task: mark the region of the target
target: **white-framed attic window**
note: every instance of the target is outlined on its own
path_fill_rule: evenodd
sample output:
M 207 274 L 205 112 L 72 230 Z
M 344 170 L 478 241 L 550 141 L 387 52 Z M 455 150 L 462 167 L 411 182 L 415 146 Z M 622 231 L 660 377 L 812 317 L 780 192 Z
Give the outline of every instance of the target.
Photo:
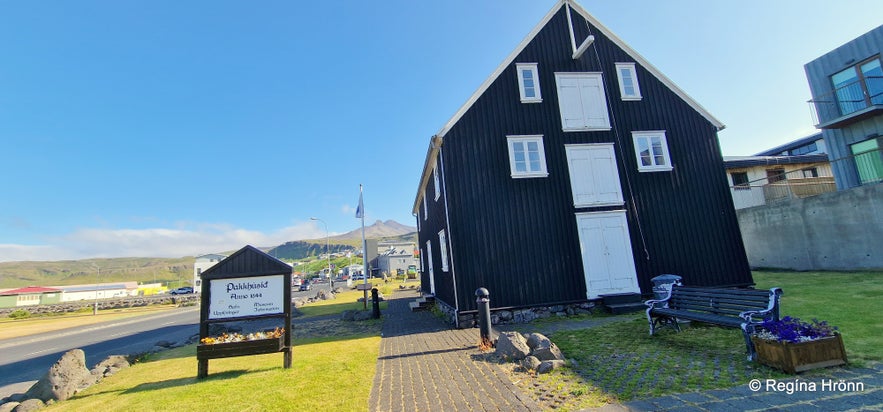
M 648 172 L 669 171 L 673 169 L 670 159 L 667 143 L 665 131 L 636 131 L 632 133 L 638 169 L 641 172 Z
M 542 135 L 519 135 L 517 136 L 507 136 L 509 160 L 510 160 L 510 171 L 513 178 L 548 177 Z
M 421 228 L 421 224 L 419 216 L 419 212 L 418 211 L 418 215 L 416 219 L 417 228 L 418 230 L 416 231 L 420 232 Z
M 422 200 L 423 206 L 423 218 L 424 222 L 426 220 L 428 215 L 427 202 L 425 191 L 424 190 L 423 198 L 423 202 Z
M 637 101 L 642 99 L 636 71 L 635 68 L 635 63 L 615 63 L 621 97 L 622 101 Z
M 433 169 L 434 191 L 434 197 L 436 201 L 439 199 L 440 195 L 440 182 L 438 174 L 438 160 L 436 157 L 435 164 Z
M 426 248 L 423 248 L 423 252 L 420 257 L 420 270 L 421 272 L 425 272 L 428 270 L 429 266 L 429 256 L 426 251 L 430 249 Z M 428 247 L 429 241 L 427 239 L 426 243 Z
M 538 103 L 542 102 L 540 87 L 538 76 L 538 67 L 537 63 L 517 63 L 516 66 L 521 103 Z
M 438 234 L 440 247 L 441 269 L 445 272 L 449 271 L 448 261 L 447 246 L 445 230 L 443 228 Z

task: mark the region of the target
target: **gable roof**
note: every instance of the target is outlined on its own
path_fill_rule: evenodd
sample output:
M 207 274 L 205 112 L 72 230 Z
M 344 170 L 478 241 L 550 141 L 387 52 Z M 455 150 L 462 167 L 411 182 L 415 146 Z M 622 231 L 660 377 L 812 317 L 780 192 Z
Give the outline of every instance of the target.
M 465 113 L 515 59 L 562 7 L 568 6 L 575 11 L 607 37 L 616 45 L 681 98 L 710 122 L 719 130 L 725 129 L 725 125 L 715 118 L 705 109 L 633 49 L 573 0 L 560 0 L 504 60 L 459 109 L 455 114 L 441 129 L 436 135 L 443 138 L 454 124 L 456 124 Z
M 293 267 L 269 255 L 250 245 L 247 245 L 202 273 L 202 279 L 219 279 L 239 277 L 283 274 L 291 274 Z
M 783 152 L 785 152 L 808 144 L 823 139 L 822 133 L 820 132 L 814 134 L 771 148 L 758 153 L 754 156 L 776 156 Z
M 534 39 L 537 35 L 563 7 L 568 7 L 582 17 L 634 60 L 712 124 L 719 131 L 724 129 L 725 125 L 713 116 L 703 107 L 689 96 L 673 82 L 621 39 L 573 0 L 559 0 L 544 17 L 528 34 L 479 87 L 431 139 L 412 212 L 416 215 L 420 205 L 422 195 L 435 164 L 435 160 L 444 138 L 450 130 L 486 91 L 502 73 L 515 59 Z
M 757 166 L 785 165 L 790 164 L 829 163 L 828 154 L 810 154 L 808 155 L 778 156 L 725 156 L 723 160 L 726 169 L 736 169 Z
M 196 260 L 203 259 L 223 259 L 227 257 L 227 255 L 210 253 L 211 254 L 206 254 L 200 255 L 195 257 Z
M 66 292 L 78 292 L 102 290 L 129 290 L 138 289 L 138 284 L 134 281 L 130 282 L 114 283 L 87 284 L 54 286 L 52 286 Z
M 26 294 L 49 293 L 57 293 L 63 291 L 60 289 L 48 288 L 44 287 L 32 286 L 27 287 L 8 290 L 0 293 L 0 295 L 19 295 Z

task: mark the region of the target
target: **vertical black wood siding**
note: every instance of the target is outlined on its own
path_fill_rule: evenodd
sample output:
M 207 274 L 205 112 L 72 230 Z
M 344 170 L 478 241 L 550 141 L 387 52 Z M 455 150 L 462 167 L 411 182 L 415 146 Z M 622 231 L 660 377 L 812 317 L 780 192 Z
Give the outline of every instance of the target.
M 419 247 L 422 260 L 432 266 L 435 279 L 435 291 L 436 299 L 456 308 L 456 303 L 453 276 L 451 234 L 447 228 L 446 219 L 445 197 L 443 192 L 444 184 L 443 172 L 445 159 L 440 155 L 437 162 L 441 191 L 437 200 L 434 181 L 431 175 L 426 185 L 424 200 L 427 204 L 428 213 L 424 219 L 423 204 L 418 209 L 419 229 L 418 233 Z M 439 244 L 438 232 L 444 229 L 448 245 L 448 271 L 443 271 L 441 263 L 441 248 Z M 425 293 L 431 293 L 428 267 L 423 267 L 421 274 L 421 290 Z M 432 254 L 427 256 L 426 244 L 427 240 L 431 242 Z
M 423 253 L 427 238 L 432 240 L 437 298 L 453 306 L 456 292 L 460 311 L 476 309 L 474 291 L 480 286 L 490 290 L 492 307 L 526 306 L 583 300 L 587 297 L 575 215 L 578 211 L 573 206 L 564 144 L 614 143 L 639 284 L 644 294 L 651 291 L 650 278 L 665 273 L 679 274 L 690 285 L 750 285 L 752 281 L 728 186 L 714 126 L 642 67 L 635 65 L 643 101 L 621 101 L 614 63 L 635 61 L 576 13 L 572 14 L 578 44 L 591 32 L 596 41 L 579 60 L 573 60 L 566 15 L 563 7 L 444 137 L 442 151 L 451 229 L 446 231 L 455 265 L 458 289 L 454 292 L 450 273 L 441 272 L 437 232 L 446 226 L 444 196 L 435 202 L 432 178 L 425 187 L 430 218 L 420 221 L 420 246 Z M 562 132 L 555 80 L 555 72 L 602 72 L 612 131 Z M 543 135 L 548 178 L 511 179 L 506 135 Z M 631 131 L 665 130 L 674 171 L 638 173 Z M 524 104 L 520 103 L 515 63 L 538 63 L 542 103 Z M 427 271 L 423 271 L 424 289 L 428 291 Z

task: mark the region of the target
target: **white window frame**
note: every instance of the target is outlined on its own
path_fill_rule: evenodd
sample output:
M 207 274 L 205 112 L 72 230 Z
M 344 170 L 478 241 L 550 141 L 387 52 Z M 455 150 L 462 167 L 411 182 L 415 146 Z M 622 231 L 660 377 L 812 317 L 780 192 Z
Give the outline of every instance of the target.
M 555 72 L 556 84 L 556 91 L 558 92 L 559 104 L 559 108 L 562 124 L 562 131 L 567 132 L 602 131 L 607 131 L 611 130 L 609 111 L 602 72 Z M 582 86 L 580 85 L 579 95 L 580 99 L 579 105 L 582 116 L 582 124 L 574 126 L 567 126 L 567 114 L 572 113 L 573 107 L 567 104 L 562 92 L 562 82 L 576 79 L 578 84 L 587 79 L 592 79 L 597 82 L 600 95 L 600 101 L 586 101 L 582 99 L 589 96 L 582 93 Z M 588 116 L 590 114 L 586 110 L 586 103 L 593 105 L 598 105 L 600 114 L 603 114 L 603 118 L 599 118 L 597 122 L 590 124 L 591 120 Z
M 436 158 L 434 167 L 433 172 L 434 185 L 435 193 L 434 192 L 435 201 L 439 201 L 438 200 L 440 196 L 440 183 L 438 173 L 438 159 Z
M 448 272 L 449 270 L 448 264 L 447 247 L 446 237 L 444 228 L 438 234 L 439 241 L 440 247 L 441 268 L 443 272 Z
M 40 296 L 37 294 L 22 294 L 17 296 L 16 301 L 17 299 L 17 306 L 19 306 L 39 304 L 40 300 Z
M 423 202 L 422 200 L 423 206 L 423 219 L 424 221 L 427 220 L 428 211 L 427 208 L 427 200 L 425 194 L 425 190 L 423 196 Z
M 516 69 L 521 103 L 538 103 L 542 102 L 542 99 L 540 85 L 538 74 L 538 63 L 516 63 Z M 533 75 L 535 96 L 531 97 L 526 96 L 525 86 L 523 74 L 523 70 L 529 70 Z
M 523 178 L 548 177 L 548 172 L 545 157 L 545 152 L 543 142 L 543 135 L 511 135 L 507 137 L 507 142 L 510 165 L 511 178 Z M 530 163 L 526 157 L 525 161 L 528 171 L 516 171 L 516 165 L 514 144 L 519 142 L 526 144 L 530 142 L 536 142 L 538 146 L 540 170 L 529 170 Z M 526 150 L 524 155 L 527 156 Z
M 615 63 L 621 97 L 621 100 L 626 101 L 638 101 L 642 100 L 639 84 L 635 67 L 635 63 Z M 623 79 L 622 72 L 624 70 L 628 71 L 631 77 L 633 84 L 634 94 L 626 94 L 626 86 Z
M 669 171 L 673 169 L 668 148 L 666 134 L 665 130 L 658 130 L 656 131 L 633 131 L 632 134 L 637 165 L 640 172 L 652 172 Z M 651 165 L 643 165 L 641 158 L 640 147 L 639 141 L 643 140 L 647 140 L 647 146 L 652 153 L 652 137 L 660 137 L 661 142 L 662 156 L 665 164 L 660 165 L 655 163 L 655 155 L 651 155 Z

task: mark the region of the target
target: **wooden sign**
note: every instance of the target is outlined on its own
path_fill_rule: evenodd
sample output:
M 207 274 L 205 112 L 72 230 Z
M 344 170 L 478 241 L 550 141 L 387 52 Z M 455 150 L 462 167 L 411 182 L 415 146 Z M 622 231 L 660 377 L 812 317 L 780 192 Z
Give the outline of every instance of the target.
M 284 281 L 285 275 L 274 275 L 270 276 L 234 278 L 210 280 L 209 319 L 220 319 L 284 313 Z
M 208 363 L 210 359 L 283 352 L 283 368 L 291 368 L 291 266 L 284 263 L 251 246 L 246 246 L 202 273 L 200 320 L 200 343 L 197 347 L 198 378 L 208 377 Z M 268 331 L 258 331 L 240 335 L 236 333 L 223 333 L 219 336 L 210 336 L 209 331 L 213 326 L 218 330 L 225 330 L 225 323 L 264 320 L 283 325 Z

